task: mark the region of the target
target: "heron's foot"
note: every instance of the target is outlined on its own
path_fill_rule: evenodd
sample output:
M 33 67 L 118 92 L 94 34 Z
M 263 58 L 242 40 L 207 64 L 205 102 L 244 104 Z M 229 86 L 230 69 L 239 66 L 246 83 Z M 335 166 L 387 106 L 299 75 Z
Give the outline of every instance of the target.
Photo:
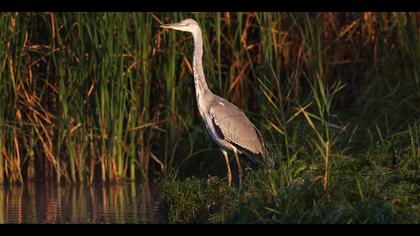
M 231 175 L 229 176 L 228 174 L 228 185 L 230 188 L 232 181 L 232 176 Z
M 237 161 L 238 175 L 238 181 L 239 189 L 242 185 L 242 180 L 243 172 L 240 161 L 236 148 L 234 149 L 233 150 L 235 155 L 236 163 Z
M 238 186 L 240 189 L 242 185 L 243 173 L 243 169 L 242 169 L 240 164 L 238 160 Z
M 227 152 L 224 150 L 222 150 L 222 154 L 223 153 L 226 164 L 227 171 L 228 185 L 229 186 L 231 186 L 232 178 L 231 170 L 230 166 Z
M 232 176 L 230 166 L 231 165 L 227 164 L 227 176 L 228 186 L 230 187 L 232 183 Z

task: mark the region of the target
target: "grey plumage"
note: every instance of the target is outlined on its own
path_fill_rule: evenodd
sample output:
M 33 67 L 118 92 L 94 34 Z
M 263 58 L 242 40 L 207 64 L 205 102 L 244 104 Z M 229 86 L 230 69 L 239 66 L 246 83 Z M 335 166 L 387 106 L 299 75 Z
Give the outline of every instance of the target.
M 235 154 L 238 166 L 239 174 L 239 181 L 241 181 L 242 170 L 240 166 L 240 162 L 237 153 L 242 153 L 246 155 L 249 160 L 269 168 L 273 167 L 274 163 L 265 145 L 261 135 L 257 128 L 252 124 L 243 111 L 225 99 L 214 94 L 210 91 L 206 83 L 203 71 L 202 62 L 203 47 L 202 46 L 202 35 L 201 30 L 197 23 L 191 19 L 187 19 L 178 23 L 162 25 L 163 28 L 169 28 L 182 31 L 186 31 L 192 33 L 194 40 L 193 70 L 194 74 L 194 82 L 198 109 L 209 133 L 212 138 L 222 150 L 227 165 L 228 175 L 228 180 L 230 185 L 231 179 L 230 167 L 227 156 L 227 151 L 231 151 Z
M 219 129 L 222 135 L 221 139 L 231 144 L 236 146 L 240 151 L 246 154 L 259 155 L 263 153 L 263 146 L 262 140 L 257 130 L 254 125 L 250 122 L 246 116 L 241 110 L 231 103 L 224 99 L 216 96 L 210 106 L 209 113 L 214 123 L 215 127 Z

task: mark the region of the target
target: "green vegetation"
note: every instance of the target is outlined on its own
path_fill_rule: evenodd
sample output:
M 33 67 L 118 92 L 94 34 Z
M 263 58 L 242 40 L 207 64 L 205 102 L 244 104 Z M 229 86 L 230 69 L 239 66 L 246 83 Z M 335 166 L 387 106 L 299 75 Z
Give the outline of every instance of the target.
M 159 176 L 161 185 L 161 204 L 170 222 L 338 222 L 343 223 L 380 222 L 420 223 L 420 199 L 420 73 L 418 63 L 420 59 L 420 15 L 415 13 L 108 13 L 0 13 L 0 157 L 0 182 L 21 183 L 34 178 L 54 179 L 58 182 L 73 183 L 86 183 L 94 181 L 114 182 Z M 277 167 L 272 171 L 256 170 L 245 172 L 244 186 L 240 189 L 226 186 L 224 161 L 220 152 L 208 136 L 196 108 L 191 64 L 192 42 L 190 34 L 160 29 L 159 24 L 175 22 L 185 18 L 194 18 L 201 24 L 204 35 L 204 68 L 208 84 L 214 93 L 224 96 L 246 112 L 254 123 L 259 127 L 275 156 Z

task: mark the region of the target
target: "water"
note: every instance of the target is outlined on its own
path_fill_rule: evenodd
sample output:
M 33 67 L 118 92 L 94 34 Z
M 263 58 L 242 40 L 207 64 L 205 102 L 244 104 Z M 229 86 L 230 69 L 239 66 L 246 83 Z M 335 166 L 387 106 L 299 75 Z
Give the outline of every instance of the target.
M 29 183 L 22 186 L 0 187 L 0 224 L 29 223 L 163 223 L 162 219 L 158 213 L 158 202 L 156 199 L 156 188 L 152 185 L 145 183 L 131 183 L 120 185 L 103 185 L 99 184 L 90 186 L 85 185 L 75 186 L 58 186 L 55 184 L 45 184 Z

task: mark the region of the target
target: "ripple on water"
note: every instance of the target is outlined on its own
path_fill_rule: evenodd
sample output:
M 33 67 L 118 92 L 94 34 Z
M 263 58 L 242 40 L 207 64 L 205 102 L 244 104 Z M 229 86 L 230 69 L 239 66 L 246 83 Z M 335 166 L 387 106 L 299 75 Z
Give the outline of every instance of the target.
M 85 185 L 75 186 L 59 186 L 55 184 L 43 183 L 29 183 L 22 186 L 18 186 L 0 187 L 0 223 L 18 224 L 21 223 L 162 223 L 163 221 L 158 212 L 158 203 L 156 200 L 157 187 L 153 185 L 145 183 L 132 183 L 116 185 L 95 184 L 90 186 Z

